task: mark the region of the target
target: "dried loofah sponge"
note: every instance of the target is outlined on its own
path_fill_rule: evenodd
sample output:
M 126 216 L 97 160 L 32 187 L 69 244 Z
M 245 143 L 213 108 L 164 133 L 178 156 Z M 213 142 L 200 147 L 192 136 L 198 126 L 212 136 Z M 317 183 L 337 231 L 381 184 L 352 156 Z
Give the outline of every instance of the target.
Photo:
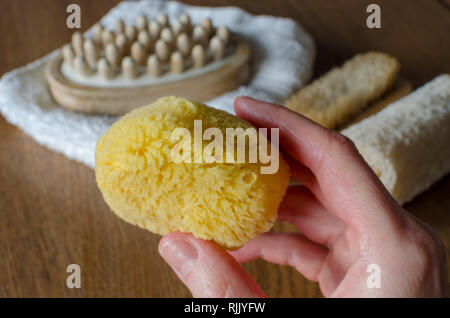
M 360 153 L 379 177 L 394 198 L 401 204 L 408 202 L 428 188 L 435 182 L 450 172 L 450 75 L 444 73 L 407 96 L 389 105 L 385 109 L 342 131 L 342 133 L 354 141 Z
M 335 129 L 344 124 L 361 111 L 370 103 L 384 94 L 387 90 L 393 86 L 399 71 L 399 64 L 396 59 L 386 54 L 377 52 L 370 52 L 363 54 L 359 54 L 348 61 L 341 67 L 335 68 L 291 96 L 286 102 L 286 106 L 290 109 L 299 113 L 315 121 L 326 128 Z
M 172 158 L 172 148 L 181 141 L 171 137 L 175 128 L 187 128 L 193 137 L 194 120 L 202 120 L 203 133 L 207 128 L 218 128 L 223 133 L 225 145 L 226 128 L 245 128 L 253 127 L 249 123 L 225 112 L 211 108 L 203 104 L 176 97 L 164 97 L 151 104 L 132 111 L 121 118 L 97 142 L 95 172 L 98 185 L 106 202 L 117 215 L 128 222 L 162 235 L 175 231 L 189 232 L 202 239 L 213 240 L 225 248 L 236 249 L 257 235 L 270 229 L 276 218 L 278 208 L 287 188 L 289 180 L 289 167 L 279 155 L 279 170 L 273 174 L 261 174 L 261 167 L 265 165 L 258 159 L 256 163 L 214 163 L 176 163 Z M 202 141 L 203 148 L 212 141 Z M 223 149 L 225 158 L 226 145 Z

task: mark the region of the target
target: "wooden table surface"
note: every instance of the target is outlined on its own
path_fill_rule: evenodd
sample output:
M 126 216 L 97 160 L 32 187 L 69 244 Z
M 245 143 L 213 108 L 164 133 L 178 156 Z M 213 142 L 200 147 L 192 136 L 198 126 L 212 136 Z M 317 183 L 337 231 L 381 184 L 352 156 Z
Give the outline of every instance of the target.
M 39 145 L 17 128 L 9 124 L 0 115 L 0 296 L 31 297 L 183 297 L 191 295 L 158 255 L 157 246 L 160 237 L 123 222 L 108 210 L 95 183 L 93 171 L 82 164 L 74 162 Z M 236 5 L 256 14 L 266 14 L 289 17 L 299 22 L 315 39 L 318 50 L 315 71 L 315 77 L 358 52 L 380 50 L 396 56 L 402 65 L 402 76 L 410 80 L 414 86 L 421 85 L 441 73 L 450 73 L 450 46 L 448 40 L 450 29 L 450 17 L 448 1 L 428 0 L 405 1 L 401 0 L 374 1 L 320 0 L 248 1 L 190 0 L 189 3 L 215 6 Z M 118 2 L 101 0 L 70 1 L 52 0 L 31 1 L 27 0 L 0 0 L 0 74 L 32 61 L 61 46 L 68 41 L 72 32 L 65 27 L 65 9 L 69 3 L 81 4 L 83 29 L 88 28 Z M 244 265 L 270 297 L 315 297 L 321 295 L 317 284 L 308 281 L 295 271 L 285 266 L 278 266 L 256 260 Z M 434 227 L 445 243 L 448 256 L 450 251 L 450 175 L 406 206 L 409 211 Z M 382 30 L 370 30 L 365 26 L 366 6 L 375 2 L 381 5 Z M 68 289 L 66 285 L 66 266 L 73 263 L 80 264 L 82 272 L 82 289 Z M 276 226 L 276 230 L 290 230 L 289 226 L 282 224 Z

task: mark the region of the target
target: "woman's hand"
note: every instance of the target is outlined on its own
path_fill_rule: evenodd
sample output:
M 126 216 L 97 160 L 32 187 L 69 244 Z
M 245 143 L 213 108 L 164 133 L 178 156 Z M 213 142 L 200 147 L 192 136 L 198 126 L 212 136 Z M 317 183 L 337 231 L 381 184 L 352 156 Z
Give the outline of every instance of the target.
M 282 107 L 245 97 L 238 97 L 235 102 L 235 114 L 258 127 L 280 128 L 280 144 L 286 153 L 284 157 L 290 165 L 292 177 L 304 184 L 290 187 L 280 207 L 278 220 L 294 223 L 302 234 L 276 233 L 262 234 L 237 251 L 228 253 L 212 242 L 194 238 L 191 234 L 173 233 L 167 235 L 160 241 L 159 250 L 162 256 L 192 293 L 194 297 L 264 297 L 265 295 L 250 276 L 242 268 L 239 263 L 261 258 L 274 263 L 293 266 L 308 279 L 318 282 L 323 295 L 329 297 L 441 297 L 446 295 L 447 281 L 447 271 L 444 248 L 436 234 L 426 225 L 409 214 L 398 205 L 360 155 L 352 142 L 341 134 L 326 129 L 305 118 Z M 379 287 L 376 279 L 370 284 L 370 276 L 378 273 L 380 278 Z

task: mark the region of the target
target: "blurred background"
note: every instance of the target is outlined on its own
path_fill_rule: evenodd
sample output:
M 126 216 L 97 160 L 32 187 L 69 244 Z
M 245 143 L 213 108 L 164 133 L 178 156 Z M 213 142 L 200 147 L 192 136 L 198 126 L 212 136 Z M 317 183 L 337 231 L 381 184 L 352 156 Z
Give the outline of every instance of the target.
M 112 214 L 104 202 L 95 183 L 94 171 L 41 146 L 0 117 L 0 297 L 188 297 L 189 293 L 158 255 L 157 246 L 160 237 L 127 224 Z M 294 19 L 314 38 L 317 49 L 314 78 L 359 52 L 378 50 L 395 56 L 402 66 L 401 76 L 417 87 L 442 73 L 450 73 L 450 21 L 449 0 L 425 0 L 407 1 L 401 0 L 369 1 L 289 0 L 265 1 L 188 0 L 188 4 L 207 6 L 237 6 L 254 14 L 275 15 Z M 89 28 L 119 2 L 115 0 L 39 0 L 0 0 L 0 75 L 43 56 L 69 42 L 73 30 L 66 29 L 66 7 L 72 3 L 80 4 L 82 12 L 82 32 Z M 245 268 L 271 297 L 321 297 L 317 284 L 308 281 L 291 268 L 273 265 L 260 261 L 255 261 L 245 264 Z M 448 257 L 450 248 L 450 176 L 447 176 L 406 206 L 409 211 L 432 226 L 440 235 L 446 246 Z M 66 285 L 66 266 L 72 263 L 80 264 L 82 271 L 82 289 L 68 289 Z M 375 2 L 381 6 L 381 29 L 368 29 L 366 25 L 366 6 Z M 275 230 L 292 232 L 290 225 L 278 224 Z

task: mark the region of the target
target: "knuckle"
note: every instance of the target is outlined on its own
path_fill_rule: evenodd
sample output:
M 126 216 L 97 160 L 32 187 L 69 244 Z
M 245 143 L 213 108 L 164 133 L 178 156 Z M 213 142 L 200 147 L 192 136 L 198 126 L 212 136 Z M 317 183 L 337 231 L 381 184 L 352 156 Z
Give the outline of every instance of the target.
M 346 136 L 336 131 L 331 131 L 330 130 L 329 135 L 330 146 L 338 147 L 346 151 L 353 153 L 357 152 L 356 146 L 352 140 Z
M 433 243 L 430 243 L 432 251 L 434 256 L 438 257 L 442 255 L 445 255 L 445 247 L 442 241 L 438 235 L 434 233 L 431 236 L 431 242 Z
M 416 232 L 415 248 L 418 255 L 426 259 L 439 259 L 444 252 L 444 247 L 442 242 L 438 236 L 435 233 L 425 229 L 421 229 L 423 230 Z
M 446 248 L 441 238 L 437 235 L 436 234 L 436 238 L 435 238 L 437 246 L 438 246 L 439 251 L 443 251 L 442 252 L 445 256 L 445 250 Z
M 441 255 L 445 255 L 445 247 L 442 241 L 435 231 L 428 224 L 419 221 L 419 226 L 422 225 L 422 230 L 419 232 L 422 233 L 419 237 L 419 239 L 424 247 L 426 254 L 433 257 L 438 257 Z
M 327 134 L 327 138 L 326 143 L 323 148 L 321 152 L 317 156 L 317 161 L 320 165 L 324 165 L 324 161 L 325 162 L 329 163 L 329 160 L 340 157 L 350 158 L 359 157 L 359 153 L 353 141 L 347 137 L 336 131 L 329 130 Z

